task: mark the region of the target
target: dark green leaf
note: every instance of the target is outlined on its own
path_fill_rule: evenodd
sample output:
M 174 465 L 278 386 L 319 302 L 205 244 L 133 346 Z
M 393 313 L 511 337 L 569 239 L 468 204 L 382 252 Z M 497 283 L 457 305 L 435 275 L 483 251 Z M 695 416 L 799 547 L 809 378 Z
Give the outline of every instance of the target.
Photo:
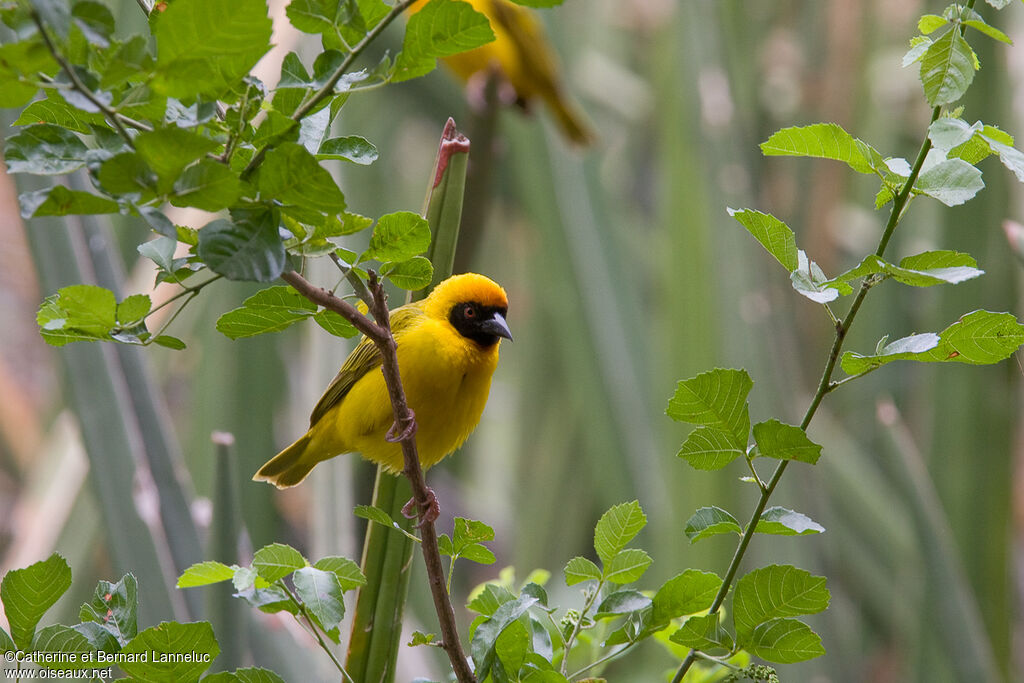
M 219 219 L 205 225 L 199 232 L 198 255 L 212 271 L 234 280 L 252 280 L 266 282 L 276 279 L 283 270 L 285 263 L 285 249 L 278 230 L 278 220 L 276 212 L 270 210 L 232 211 L 232 219 Z
M 733 601 L 733 615 L 738 639 L 741 645 L 748 643 L 756 627 L 775 618 L 817 613 L 827 608 L 830 598 L 825 577 L 813 576 L 808 572 L 790 565 L 771 565 L 750 572 L 737 581 Z
M 525 596 L 506 603 L 499 607 L 492 616 L 479 624 L 474 633 L 471 644 L 471 655 L 476 667 L 476 675 L 479 680 L 484 680 L 491 671 L 495 662 L 496 654 L 495 649 L 499 636 L 511 625 L 515 623 L 536 602 L 536 598 Z
M 171 186 L 186 166 L 218 147 L 216 142 L 185 129 L 175 126 L 140 133 L 134 141 L 138 154 L 157 175 L 160 181 L 161 192 L 166 192 Z
M 257 0 L 175 0 L 161 13 L 155 29 L 157 47 L 156 76 L 152 85 L 157 91 L 185 102 L 192 102 L 197 96 L 216 97 L 222 95 L 238 83 L 270 48 L 271 24 L 265 3 Z
M 88 637 L 75 628 L 63 625 L 53 625 L 41 629 L 36 634 L 32 644 L 32 651 L 39 653 L 46 653 L 56 655 L 49 661 L 42 659 L 39 663 L 48 669 L 55 670 L 77 670 L 96 668 L 97 662 L 89 661 L 96 649 Z M 70 655 L 74 655 L 74 661 L 70 661 Z
M 116 202 L 84 191 L 70 190 L 62 185 L 57 185 L 51 188 L 23 194 L 19 196 L 22 218 L 29 218 L 47 216 L 62 216 L 74 214 L 104 214 L 117 212 L 119 208 Z
M 359 517 L 381 524 L 388 527 L 395 525 L 395 523 L 391 518 L 386 511 L 378 507 L 366 505 L 357 505 L 354 510 L 354 514 Z
M 408 260 L 424 252 L 429 248 L 431 237 L 429 225 L 426 220 L 417 214 L 405 211 L 382 215 L 373 230 L 368 249 L 359 257 L 359 261 L 376 260 L 383 262 L 399 262 Z
M 692 543 L 707 537 L 714 535 L 729 533 L 741 533 L 742 529 L 736 518 L 726 511 L 720 508 L 712 506 L 699 508 L 687 521 L 684 532 Z
M 492 583 L 487 583 L 480 592 L 467 604 L 467 608 L 484 616 L 491 617 L 496 613 L 499 607 L 516 599 L 516 596 L 503 586 Z
M 148 661 L 120 661 L 119 666 L 128 674 L 138 679 L 155 683 L 178 683 L 182 681 L 195 680 L 208 668 L 220 651 L 211 626 L 208 622 L 183 623 L 164 622 L 141 632 L 122 649 L 122 654 L 129 655 L 146 653 Z M 178 661 L 178 654 L 191 654 L 190 661 Z
M 216 325 L 217 330 L 233 339 L 280 331 L 314 314 L 317 306 L 288 286 L 274 286 L 260 291 L 244 301 L 242 306 L 220 316 Z
M 633 501 L 614 506 L 602 515 L 595 527 L 594 540 L 594 547 L 602 562 L 606 565 L 646 526 L 647 518 L 638 501 Z
M 820 533 L 826 531 L 823 527 L 805 515 L 782 507 L 774 506 L 763 511 L 754 532 L 777 535 L 803 535 Z
M 48 124 L 40 124 L 27 127 L 18 134 L 7 139 L 5 150 L 5 162 L 10 173 L 29 173 L 43 175 L 55 175 L 69 173 L 85 165 L 85 157 L 88 150 L 79 137 L 72 132 L 59 126 Z
M 339 159 L 362 165 L 369 165 L 378 158 L 378 151 L 374 145 L 361 136 L 354 135 L 350 136 L 328 139 L 321 144 L 316 155 L 316 159 Z
M 259 576 L 268 582 L 272 583 L 287 576 L 298 569 L 308 566 L 306 559 L 295 549 L 287 545 L 279 543 L 275 543 L 265 546 L 256 552 L 253 557 L 253 567 L 258 572 Z
M 47 98 L 33 102 L 24 109 L 13 125 L 18 126 L 29 124 L 47 123 L 76 132 L 84 134 L 92 134 L 91 125 L 102 125 L 106 122 L 103 114 L 83 112 L 68 105 L 63 99 L 51 93 Z M 0 46 L 0 60 L 2 60 L 2 54 L 3 46 Z
M 753 425 L 753 435 L 758 447 L 758 454 L 765 457 L 787 460 L 795 460 L 815 465 L 820 456 L 822 447 L 809 439 L 804 431 L 798 427 L 786 424 L 774 419 Z
M 850 375 L 860 374 L 896 360 L 913 360 L 921 362 L 956 362 L 972 364 L 992 364 L 1005 359 L 1024 343 L 1024 329 L 1010 313 L 994 313 L 986 311 L 975 311 L 967 314 L 937 335 L 933 333 L 917 334 L 886 344 L 873 355 L 866 356 L 847 351 L 842 358 L 842 369 Z
M 163 347 L 175 350 L 182 350 L 186 348 L 185 342 L 178 338 L 168 335 L 158 335 L 153 339 L 153 343 Z
M 206 211 L 215 212 L 232 206 L 242 193 L 242 185 L 236 174 L 223 164 L 209 159 L 204 159 L 186 169 L 174 183 L 173 188 L 174 193 L 170 200 L 172 205 L 180 207 L 195 207 Z
M 343 338 L 351 338 L 359 334 L 358 330 L 347 320 L 336 312 L 325 309 L 316 313 L 313 317 L 314 321 L 322 328 L 329 333 L 335 336 Z
M 71 584 L 71 570 L 64 558 L 55 553 L 45 560 L 33 564 L 23 569 L 12 570 L 7 573 L 0 584 L 0 595 L 14 642 L 21 651 L 30 651 L 36 625 L 47 610 L 67 591 Z
M 623 615 L 645 609 L 651 606 L 652 600 L 638 591 L 629 589 L 614 592 L 605 597 L 598 607 L 594 616 L 595 620 Z
M 743 646 L 755 656 L 774 663 L 793 663 L 805 661 L 825 654 L 820 637 L 805 624 L 797 619 L 777 618 L 758 625 Z
M 284 679 L 274 672 L 270 670 L 262 668 L 251 667 L 249 668 L 240 668 L 232 672 L 220 672 L 206 676 L 202 679 L 203 683 L 285 683 Z
M 92 622 L 97 624 L 114 638 L 119 646 L 123 646 L 138 633 L 137 619 L 138 603 L 138 590 L 136 578 L 131 574 L 126 574 L 116 583 L 105 581 L 99 582 L 90 602 L 82 605 L 79 612 L 79 618 L 84 622 Z
M 331 213 L 342 212 L 345 207 L 344 197 L 331 176 L 301 144 L 287 142 L 270 151 L 257 172 L 256 184 L 260 192 L 265 198 Z

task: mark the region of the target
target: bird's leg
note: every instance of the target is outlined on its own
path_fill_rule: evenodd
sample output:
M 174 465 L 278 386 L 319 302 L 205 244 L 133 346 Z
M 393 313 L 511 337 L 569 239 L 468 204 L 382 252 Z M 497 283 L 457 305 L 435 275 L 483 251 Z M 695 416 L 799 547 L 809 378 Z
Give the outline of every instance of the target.
M 439 503 L 433 490 L 428 487 L 426 490 L 427 494 L 427 498 L 422 504 L 424 511 L 422 520 L 420 524 L 427 522 L 433 522 L 439 517 L 440 511 Z M 402 514 L 408 519 L 412 519 L 418 516 L 415 509 L 418 504 L 414 495 L 401 509 Z
M 501 70 L 500 66 L 497 62 L 493 62 L 485 69 L 477 72 L 467 79 L 465 90 L 467 100 L 471 108 L 477 112 L 482 112 L 497 104 L 509 106 L 517 102 L 518 95 Z M 497 101 L 492 103 L 492 99 Z
M 398 422 L 394 422 L 384 437 L 386 442 L 393 443 L 400 442 L 411 437 L 416 433 L 417 427 L 415 419 L 415 414 L 412 409 L 408 409 L 407 424 L 400 434 L 396 433 L 399 427 Z

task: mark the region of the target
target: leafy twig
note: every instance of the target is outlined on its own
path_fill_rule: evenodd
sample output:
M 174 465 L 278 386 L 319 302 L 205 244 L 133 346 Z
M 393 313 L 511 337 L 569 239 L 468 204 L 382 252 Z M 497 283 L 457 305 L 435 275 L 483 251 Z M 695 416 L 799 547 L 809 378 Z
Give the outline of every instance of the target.
M 596 601 L 604 585 L 604 579 L 602 579 L 595 588 L 588 596 L 583 608 L 569 636 L 565 641 L 564 652 L 561 667 L 561 672 L 563 676 L 567 674 L 568 660 L 570 652 L 575 641 L 582 629 L 582 625 L 587 613 Z
M 281 278 L 309 300 L 342 315 L 377 346 L 382 358 L 382 370 L 393 408 L 396 431 L 404 436 L 400 439 L 405 465 L 404 474 L 412 485 L 415 504 L 419 508 L 421 544 L 431 592 L 438 617 L 442 638 L 441 646 L 446 652 L 459 683 L 475 683 L 476 679 L 466 660 L 456 626 L 454 610 L 445 586 L 445 577 L 434 524 L 426 515 L 431 494 L 426 486 L 419 460 L 413 430 L 408 428 L 415 419 L 408 406 L 398 367 L 396 343 L 390 329 L 390 314 L 387 307 L 387 298 L 382 284 L 371 270 L 368 288 L 372 303 L 369 309 L 374 318 L 373 322 L 347 302 L 328 291 L 311 284 L 304 277 L 293 271 L 282 273 Z
M 305 605 L 288 587 L 283 580 L 276 582 L 284 591 L 297 607 L 302 615 L 309 624 L 311 632 L 317 640 L 320 646 L 328 655 L 336 667 L 342 674 L 347 681 L 354 683 L 354 682 L 323 638 L 316 624 Z
M 837 386 L 832 383 L 832 376 L 847 334 L 867 294 L 875 283 L 865 278 L 845 317 L 835 325 L 837 331 L 816 391 L 800 425 L 801 429 L 806 431 L 825 395 Z M 767 485 L 762 488 L 761 495 L 749 520 L 725 575 L 721 587 L 709 609 L 709 615 L 717 612 L 729 591 L 754 533 L 758 521 L 763 513 L 769 499 L 782 477 L 790 461 L 782 460 L 776 468 Z M 909 176 L 898 194 L 894 197 L 892 209 L 875 254 L 882 257 L 892 235 L 902 216 L 931 146 L 931 139 L 926 135 Z M 671 683 L 680 683 L 700 653 L 692 648 L 673 678 Z M 932 112 L 931 123 L 937 120 L 941 112 L 941 107 L 937 107 Z

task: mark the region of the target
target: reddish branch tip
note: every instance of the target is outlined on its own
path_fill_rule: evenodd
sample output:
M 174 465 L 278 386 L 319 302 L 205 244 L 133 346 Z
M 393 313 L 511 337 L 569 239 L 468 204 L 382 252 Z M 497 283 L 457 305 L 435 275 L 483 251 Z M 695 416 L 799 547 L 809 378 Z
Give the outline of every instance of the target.
M 470 140 L 463 134 L 458 131 L 453 118 L 449 117 L 443 131 L 440 144 L 433 188 L 440 183 L 449 161 L 453 155 L 461 153 L 468 154 L 470 149 Z
M 428 487 L 426 489 L 427 497 L 420 522 L 417 526 L 421 526 L 427 523 L 433 523 L 439 517 L 440 511 L 439 503 L 433 490 Z M 401 513 L 408 519 L 412 519 L 418 516 L 416 512 L 417 503 L 414 495 L 402 508 Z

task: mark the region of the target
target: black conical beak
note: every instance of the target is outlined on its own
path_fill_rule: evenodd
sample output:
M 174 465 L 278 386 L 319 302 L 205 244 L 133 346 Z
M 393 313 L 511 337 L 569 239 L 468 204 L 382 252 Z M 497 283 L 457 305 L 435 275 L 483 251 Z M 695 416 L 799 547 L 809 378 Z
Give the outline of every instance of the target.
M 499 313 L 495 312 L 491 318 L 483 321 L 480 325 L 481 329 L 486 332 L 494 335 L 508 339 L 510 342 L 513 341 L 511 333 L 505 318 Z

